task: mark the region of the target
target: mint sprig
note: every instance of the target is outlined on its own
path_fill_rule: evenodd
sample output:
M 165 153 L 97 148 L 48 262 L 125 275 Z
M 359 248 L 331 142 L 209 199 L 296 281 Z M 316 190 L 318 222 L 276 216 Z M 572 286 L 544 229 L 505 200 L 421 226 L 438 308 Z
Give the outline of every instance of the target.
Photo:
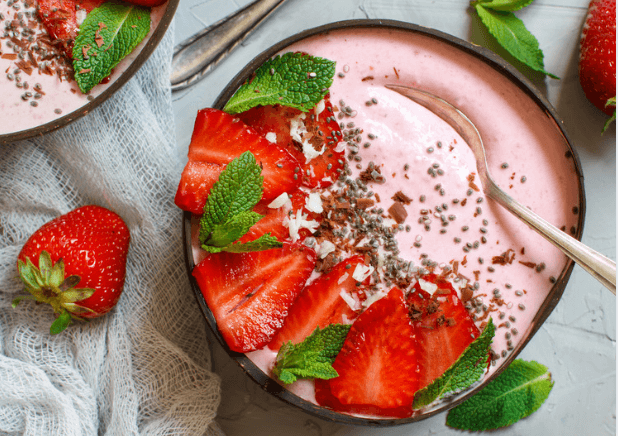
M 258 105 L 271 105 L 280 104 L 306 112 L 313 108 L 326 94 L 332 83 L 335 71 L 335 62 L 322 58 L 300 53 L 293 53 L 289 52 L 271 59 L 267 61 L 258 68 L 250 79 L 241 86 L 227 103 L 223 110 L 230 114 L 240 113 Z
M 87 93 L 111 73 L 112 69 L 140 43 L 150 30 L 150 11 L 146 8 L 133 5 L 110 2 L 106 2 L 90 12 L 80 27 L 78 35 L 75 40 L 72 54 L 75 79 L 82 93 Z
M 464 430 L 477 431 L 491 430 L 510 425 L 535 412 L 546 400 L 554 384 L 551 374 L 545 366 L 534 361 L 529 362 L 518 359 L 511 363 L 507 369 L 484 387 L 481 391 L 451 410 L 447 416 L 446 424 L 451 427 Z
M 493 339 L 495 331 L 495 327 L 491 318 L 482 333 L 469 345 L 455 362 L 446 370 L 444 374 L 435 380 L 429 385 L 418 391 L 415 395 L 413 406 L 414 409 L 419 409 L 448 394 L 465 389 L 480 379 L 487 368 L 488 356 L 489 348 Z
M 200 231 L 199 238 L 202 248 L 211 253 L 215 253 L 223 251 L 237 252 L 259 251 L 281 247 L 282 243 L 268 233 L 253 241 L 245 243 L 234 243 L 248 232 L 252 226 L 260 220 L 263 216 L 252 210 L 262 197 L 263 189 L 263 176 L 261 176 L 261 169 L 252 153 L 247 151 L 229 163 L 221 173 L 217 182 L 213 185 L 204 207 L 204 213 L 200 221 Z
M 529 32 L 522 21 L 512 13 L 530 4 L 533 0 L 493 0 L 491 1 L 475 1 L 471 3 L 483 23 L 487 28 L 491 35 L 495 37 L 498 43 L 514 57 L 532 69 L 557 79 L 558 77 L 546 71 L 544 67 L 544 55 L 535 36 Z
M 277 355 L 273 373 L 277 377 L 284 383 L 289 384 L 300 378 L 311 378 L 330 379 L 338 376 L 337 371 L 333 368 L 332 364 L 343 345 L 351 325 L 332 324 L 322 329 L 318 328 L 302 342 L 298 344 L 294 344 L 290 341 L 282 345 Z

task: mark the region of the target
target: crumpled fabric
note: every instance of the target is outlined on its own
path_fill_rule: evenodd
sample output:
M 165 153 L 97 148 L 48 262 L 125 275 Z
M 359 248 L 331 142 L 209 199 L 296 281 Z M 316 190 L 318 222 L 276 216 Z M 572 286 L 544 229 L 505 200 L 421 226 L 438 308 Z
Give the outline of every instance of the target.
M 134 77 L 113 96 L 86 116 L 50 134 L 0 147 L 0 435 L 54 435 L 221 435 L 214 421 L 220 398 L 220 380 L 211 370 L 211 355 L 206 336 L 205 323 L 191 290 L 184 260 L 181 211 L 174 206 L 173 199 L 180 174 L 175 156 L 176 141 L 169 81 L 174 29 L 170 28 L 153 55 Z M 49 328 L 54 316 L 50 307 L 25 300 L 15 308 L 10 307 L 12 300 L 23 292 L 23 286 L 17 275 L 16 258 L 27 238 L 44 223 L 85 204 L 96 204 L 113 210 L 125 220 L 131 232 L 131 238 L 124 291 L 117 306 L 107 315 L 87 323 L 76 322 L 60 335 L 50 336 Z

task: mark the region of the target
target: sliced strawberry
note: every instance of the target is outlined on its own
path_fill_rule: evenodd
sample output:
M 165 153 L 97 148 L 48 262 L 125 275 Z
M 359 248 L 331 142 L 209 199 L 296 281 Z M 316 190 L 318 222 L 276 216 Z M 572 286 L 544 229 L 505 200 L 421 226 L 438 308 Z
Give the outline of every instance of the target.
M 335 152 L 335 148 L 342 138 L 341 129 L 335 120 L 332 105 L 327 94 L 324 99 L 325 107 L 317 116 L 315 110 L 305 113 L 303 119 L 299 118 L 304 113 L 298 110 L 279 105 L 273 106 L 262 106 L 251 109 L 238 115 L 244 122 L 254 128 L 265 137 L 275 134 L 274 139 L 277 145 L 290 151 L 296 158 L 300 165 L 303 185 L 312 188 L 319 187 L 323 188 L 331 185 L 339 176 L 339 172 L 343 167 L 344 152 Z M 320 150 L 324 147 L 324 152 L 308 161 L 302 150 L 302 145 L 291 137 L 291 124 L 293 119 L 301 121 L 307 131 L 301 134 L 302 141 L 308 141 L 315 149 Z
M 266 200 L 275 198 L 284 192 L 294 192 L 301 182 L 298 176 L 294 177 L 298 163 L 294 157 L 285 150 L 271 143 L 261 136 L 252 128 L 248 126 L 238 119 L 220 110 L 207 108 L 198 111 L 188 153 L 189 162 L 198 161 L 221 165 L 225 165 L 246 151 L 251 151 L 262 168 L 262 174 L 264 178 L 264 193 L 262 198 Z
M 51 38 L 60 46 L 67 57 L 71 60 L 72 54 L 73 42 L 77 35 L 79 30 L 76 13 L 80 9 L 88 13 L 95 8 L 100 6 L 106 0 L 37 0 L 38 15 Z
M 290 240 L 290 233 L 289 228 L 285 223 L 286 218 L 289 218 L 290 213 L 297 214 L 299 210 L 303 213 L 307 215 L 307 220 L 314 220 L 321 223 L 322 218 L 321 214 L 313 212 L 307 211 L 305 207 L 306 198 L 308 194 L 301 190 L 296 190 L 290 197 L 290 202 L 285 206 L 278 208 L 269 208 L 268 205 L 271 201 L 263 201 L 257 204 L 254 211 L 264 216 L 240 239 L 240 242 L 247 242 L 256 239 L 262 235 L 270 232 L 272 236 L 276 236 L 280 240 Z M 302 228 L 299 232 L 299 241 L 302 241 L 312 233 L 306 228 Z
M 374 303 L 358 317 L 352 326 L 344 344 L 333 365 L 339 376 L 329 380 L 315 380 L 316 399 L 319 404 L 337 411 L 399 418 L 411 416 L 414 396 L 419 387 L 418 348 L 413 338 L 414 331 L 410 321 L 403 293 L 399 288 L 393 288 L 388 295 Z
M 183 210 L 191 212 L 198 215 L 202 214 L 210 190 L 217 180 L 223 168 L 223 165 L 212 164 L 204 162 L 195 162 L 189 161 L 185 167 L 182 173 L 180 181 L 175 197 L 175 204 Z
M 277 352 L 283 343 L 290 341 L 295 344 L 300 343 L 318 327 L 323 328 L 331 324 L 347 324 L 358 316 L 341 296 L 342 291 L 351 294 L 358 290 L 357 282 L 352 276 L 358 264 L 364 264 L 364 258 L 360 256 L 354 256 L 339 263 L 327 274 L 321 276 L 304 289 L 292 307 L 282 329 L 278 331 L 269 345 L 269 347 Z
M 300 244 L 285 243 L 283 248 L 238 254 L 225 252 L 209 255 L 193 269 L 193 275 L 196 279 L 203 295 L 217 322 L 218 328 L 231 350 L 238 352 L 247 352 L 259 349 L 266 345 L 282 325 L 290 307 L 304 287 L 315 266 L 316 255 L 313 250 Z
M 422 351 L 420 359 L 421 388 L 426 386 L 442 374 L 451 366 L 474 339 L 481 333 L 450 283 L 434 275 L 424 276 L 423 280 L 436 284 L 439 288 L 432 295 L 422 290 L 418 281 L 414 287 L 414 291 L 408 295 L 408 301 L 417 339 Z

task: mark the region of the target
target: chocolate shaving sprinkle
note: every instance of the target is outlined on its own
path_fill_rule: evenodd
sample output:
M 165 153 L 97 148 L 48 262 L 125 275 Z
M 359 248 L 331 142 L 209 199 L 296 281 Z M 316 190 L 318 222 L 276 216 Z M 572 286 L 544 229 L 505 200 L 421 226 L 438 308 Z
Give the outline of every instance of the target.
M 399 191 L 395 193 L 395 195 L 391 198 L 395 201 L 397 201 L 403 203 L 407 205 L 411 203 L 412 201 L 412 199 L 405 195 L 402 191 Z
M 388 211 L 392 218 L 399 224 L 404 223 L 408 215 L 406 210 L 402 203 L 398 201 L 395 201 L 392 206 L 388 210 Z

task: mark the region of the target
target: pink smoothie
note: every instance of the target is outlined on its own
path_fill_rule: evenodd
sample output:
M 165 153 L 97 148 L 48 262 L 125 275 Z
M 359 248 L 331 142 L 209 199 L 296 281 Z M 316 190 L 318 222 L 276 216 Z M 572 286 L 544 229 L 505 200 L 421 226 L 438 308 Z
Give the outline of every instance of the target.
M 14 133 L 40 126 L 79 109 L 104 91 L 115 82 L 142 50 L 166 11 L 167 4 L 151 9 L 151 29 L 149 34 L 114 70 L 107 83 L 96 86 L 88 95 L 82 94 L 77 85 L 72 79 L 71 67 L 55 47 L 45 42 L 48 34 L 38 19 L 34 2 L 17 0 L 13 4 L 3 0 L 0 4 L 0 23 L 3 29 L 0 33 L 0 86 L 2 97 L 0 101 L 0 113 L 2 120 L 0 124 L 0 135 Z M 12 30 L 4 30 L 9 23 Z M 24 30 L 29 33 L 24 36 Z
M 396 237 L 400 258 L 411 262 L 418 270 L 436 264 L 436 273 L 455 270 L 468 280 L 455 280 L 455 287 L 472 287 L 474 296 L 467 303 L 481 329 L 491 316 L 496 327 L 490 375 L 518 345 L 568 261 L 561 252 L 481 192 L 473 155 L 466 144 L 451 127 L 432 113 L 402 96 L 385 88 L 384 84 L 400 84 L 414 86 L 438 95 L 458 106 L 475 123 L 483 138 L 489 157 L 489 168 L 496 181 L 504 190 L 553 224 L 574 233 L 578 222 L 579 188 L 575 165 L 564 139 L 552 120 L 519 88 L 480 60 L 436 39 L 411 32 L 381 29 L 337 30 L 296 43 L 283 51 L 300 51 L 337 61 L 336 74 L 329 94 L 344 134 L 360 128 L 353 145 L 346 144 L 350 179 L 354 179 L 373 162 L 385 179 L 384 183 L 368 183 L 378 201 L 374 207 L 384 209 L 385 223 L 400 225 Z M 396 222 L 388 212 L 398 191 L 413 200 L 404 206 L 407 216 L 403 222 Z M 276 353 L 267 348 L 247 354 L 265 373 L 270 373 Z M 304 399 L 315 402 L 312 382 L 301 381 L 287 387 Z M 382 284 L 376 298 L 391 288 Z

